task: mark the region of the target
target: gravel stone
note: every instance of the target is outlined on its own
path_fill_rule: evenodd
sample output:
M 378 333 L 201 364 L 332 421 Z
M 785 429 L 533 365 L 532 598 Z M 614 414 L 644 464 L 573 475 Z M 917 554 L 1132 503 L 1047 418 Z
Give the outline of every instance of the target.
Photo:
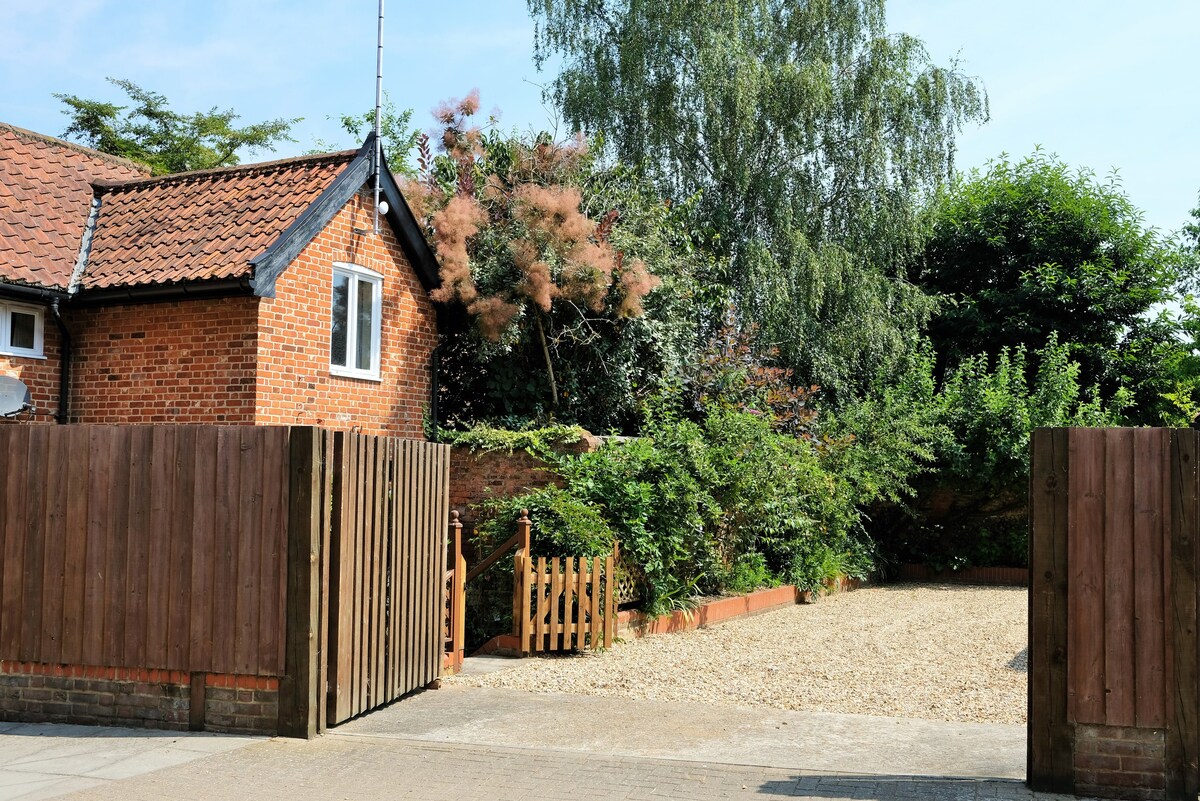
M 545 656 L 522 660 L 511 669 L 482 675 L 454 677 L 446 681 L 462 685 L 670 701 L 674 700 L 745 706 L 965 722 L 1025 723 L 1027 690 L 1027 590 L 1023 588 L 901 584 L 866 588 L 825 597 L 812 604 L 789 607 L 692 631 L 619 642 L 609 651 Z

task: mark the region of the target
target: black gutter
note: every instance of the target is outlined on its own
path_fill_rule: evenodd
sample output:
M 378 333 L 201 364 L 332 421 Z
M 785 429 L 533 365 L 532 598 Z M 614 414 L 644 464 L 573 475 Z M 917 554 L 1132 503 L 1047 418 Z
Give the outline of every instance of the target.
M 187 299 L 228 297 L 254 294 L 250 278 L 233 279 L 199 281 L 168 285 L 139 285 L 117 288 L 84 290 L 70 298 L 71 305 L 86 306 L 103 304 L 140 303 Z
M 0 283 L 0 297 L 11 297 L 19 299 L 40 301 L 44 302 L 62 300 L 69 300 L 70 296 L 66 291 L 41 288 L 17 284 Z
M 57 423 L 62 424 L 69 422 L 69 391 L 70 369 L 72 350 L 72 339 L 60 313 L 60 298 L 55 298 L 51 301 L 50 309 L 60 335 L 60 382 L 58 408 L 55 417 Z

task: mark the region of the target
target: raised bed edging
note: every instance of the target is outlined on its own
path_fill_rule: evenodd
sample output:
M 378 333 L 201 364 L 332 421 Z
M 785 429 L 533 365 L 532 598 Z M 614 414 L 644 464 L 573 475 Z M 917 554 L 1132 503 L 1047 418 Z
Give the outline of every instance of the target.
M 899 567 L 899 579 L 905 581 L 926 581 L 979 584 L 1001 586 L 1028 586 L 1029 578 L 1028 568 L 997 567 L 970 567 L 957 570 L 935 571 L 926 565 L 904 564 Z

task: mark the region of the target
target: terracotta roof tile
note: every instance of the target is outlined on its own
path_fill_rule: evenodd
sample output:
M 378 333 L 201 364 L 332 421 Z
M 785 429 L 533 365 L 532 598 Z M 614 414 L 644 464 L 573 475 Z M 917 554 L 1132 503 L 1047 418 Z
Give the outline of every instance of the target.
M 0 123 L 0 280 L 48 288 L 65 289 L 75 266 L 93 195 L 92 182 L 98 180 L 122 180 L 146 175 L 146 171 L 138 165 L 60 140 Z
M 359 151 L 351 151 L 265 163 L 102 185 L 100 213 L 81 287 L 85 289 L 172 283 L 187 280 L 242 278 L 250 274 L 249 260 L 263 252 L 330 184 Z

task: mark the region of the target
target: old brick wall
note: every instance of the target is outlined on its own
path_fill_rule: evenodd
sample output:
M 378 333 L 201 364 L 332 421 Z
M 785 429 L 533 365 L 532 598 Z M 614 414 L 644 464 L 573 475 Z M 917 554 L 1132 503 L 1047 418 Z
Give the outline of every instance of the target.
M 553 484 L 562 487 L 561 479 L 547 470 L 545 462 L 523 450 L 509 451 L 484 451 L 465 446 L 454 446 L 451 452 L 450 475 L 450 499 L 452 508 L 459 511 L 464 523 L 471 524 L 475 517 L 471 507 L 491 497 L 509 497 Z M 602 438 L 586 435 L 579 442 L 560 446 L 563 453 L 583 453 L 595 451 L 603 442 Z
M 72 422 L 116 424 L 139 423 L 220 424 L 253 424 L 257 347 L 257 298 L 237 297 L 70 309 L 65 318 L 73 337 L 70 408 Z
M 1165 732 L 1161 729 L 1075 724 L 1074 771 L 1077 795 L 1129 799 L 1161 799 L 1165 797 Z
M 362 432 L 424 438 L 423 415 L 428 405 L 431 384 L 430 357 L 437 344 L 436 315 L 428 294 L 413 271 L 389 226 L 383 223 L 379 237 L 373 233 L 372 196 L 366 189 L 358 193 L 288 267 L 276 284 L 276 299 L 263 299 L 259 312 L 259 368 L 256 405 L 257 424 L 318 425 L 335 428 L 361 427 Z M 330 343 L 332 271 L 335 262 L 355 264 L 383 274 L 381 381 L 335 376 L 330 374 Z
M 52 722 L 183 730 L 191 728 L 191 676 L 179 671 L 43 664 L 0 661 L 0 720 L 26 722 Z M 205 676 L 203 730 L 228 733 L 275 734 L 278 728 L 278 678 L 209 674 Z
M 60 336 L 48 309 L 43 316 L 44 324 L 43 350 L 45 358 L 36 358 L 0 355 L 0 375 L 18 378 L 30 388 L 35 412 L 32 416 L 23 413 L 15 422 L 52 423 L 58 408 L 60 361 Z M 13 422 L 13 419 L 0 418 L 0 425 Z

